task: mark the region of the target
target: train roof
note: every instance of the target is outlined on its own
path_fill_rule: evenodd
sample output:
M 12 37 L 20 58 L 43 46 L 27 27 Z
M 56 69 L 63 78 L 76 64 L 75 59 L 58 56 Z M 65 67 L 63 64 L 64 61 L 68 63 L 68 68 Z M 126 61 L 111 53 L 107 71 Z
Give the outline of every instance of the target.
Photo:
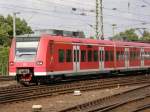
M 43 35 L 41 36 L 45 38 L 46 37 L 53 40 L 57 42 L 63 42 L 78 43 L 93 44 L 97 44 L 110 45 L 114 45 L 115 44 L 117 46 L 128 46 L 143 47 L 150 47 L 150 44 L 146 43 L 132 42 L 126 42 L 118 41 L 104 40 L 100 40 L 85 38 L 75 38 L 69 37 L 55 36 L 47 35 Z

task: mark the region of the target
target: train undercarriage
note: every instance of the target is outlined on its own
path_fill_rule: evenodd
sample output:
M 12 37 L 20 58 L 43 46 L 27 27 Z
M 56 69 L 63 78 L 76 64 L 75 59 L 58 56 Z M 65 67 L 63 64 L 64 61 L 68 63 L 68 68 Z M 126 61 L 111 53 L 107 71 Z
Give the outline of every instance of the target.
M 29 68 L 31 69 L 22 68 L 24 69 L 19 69 L 19 71 L 17 75 L 17 81 L 21 84 L 26 86 L 33 85 L 48 84 L 56 82 L 61 82 L 63 80 L 76 80 L 89 79 L 94 77 L 95 78 L 113 77 L 120 76 L 133 75 L 137 75 L 150 74 L 150 68 L 146 69 L 139 70 L 121 71 L 119 70 L 115 71 L 111 71 L 103 73 L 93 73 L 86 75 L 82 75 L 82 74 L 74 76 L 70 76 L 68 77 L 64 74 L 56 75 L 38 76 L 34 76 L 34 74 L 33 69 Z

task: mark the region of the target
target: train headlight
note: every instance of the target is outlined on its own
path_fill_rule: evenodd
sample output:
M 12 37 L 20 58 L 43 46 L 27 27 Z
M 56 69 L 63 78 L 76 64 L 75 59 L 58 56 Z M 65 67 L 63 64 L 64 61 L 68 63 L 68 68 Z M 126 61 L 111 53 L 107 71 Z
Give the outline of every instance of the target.
M 43 65 L 43 61 L 37 61 L 36 64 L 39 65 Z
M 14 62 L 12 60 L 10 63 L 10 66 L 13 66 L 14 64 Z

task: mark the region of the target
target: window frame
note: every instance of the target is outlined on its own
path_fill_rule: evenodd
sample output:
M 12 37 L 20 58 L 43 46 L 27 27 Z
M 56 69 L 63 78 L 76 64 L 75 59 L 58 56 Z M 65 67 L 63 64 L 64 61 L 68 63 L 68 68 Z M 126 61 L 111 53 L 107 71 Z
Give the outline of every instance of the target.
M 93 55 L 92 50 L 88 50 L 87 56 L 88 58 L 88 62 L 92 62 L 92 53 Z
M 66 52 L 66 62 L 72 62 L 72 50 L 71 49 L 67 49 Z
M 86 50 L 81 50 L 81 62 L 86 62 Z
M 93 53 L 93 61 L 96 62 L 98 61 L 98 50 L 94 50 Z
M 64 63 L 65 62 L 65 50 L 64 49 L 58 49 L 58 61 L 59 63 Z M 62 51 L 63 55 L 61 54 Z M 61 57 L 62 56 L 62 57 Z M 62 58 L 62 59 L 61 59 Z

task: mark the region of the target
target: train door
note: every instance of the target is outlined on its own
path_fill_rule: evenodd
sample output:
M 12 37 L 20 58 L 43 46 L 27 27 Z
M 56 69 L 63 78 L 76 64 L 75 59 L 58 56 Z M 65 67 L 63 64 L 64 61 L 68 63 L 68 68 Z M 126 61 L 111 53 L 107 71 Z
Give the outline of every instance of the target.
M 99 64 L 99 68 L 100 70 L 104 70 L 104 47 L 99 47 L 99 57 L 100 59 Z
M 125 67 L 128 68 L 129 66 L 129 48 L 125 48 Z
M 74 45 L 73 48 L 73 55 L 74 59 L 73 64 L 73 72 L 79 72 L 80 68 L 80 57 L 79 59 L 80 55 L 80 46 L 76 45 Z
M 144 55 L 143 57 L 144 52 L 144 48 L 141 48 L 140 59 L 141 57 L 141 67 L 144 67 Z

